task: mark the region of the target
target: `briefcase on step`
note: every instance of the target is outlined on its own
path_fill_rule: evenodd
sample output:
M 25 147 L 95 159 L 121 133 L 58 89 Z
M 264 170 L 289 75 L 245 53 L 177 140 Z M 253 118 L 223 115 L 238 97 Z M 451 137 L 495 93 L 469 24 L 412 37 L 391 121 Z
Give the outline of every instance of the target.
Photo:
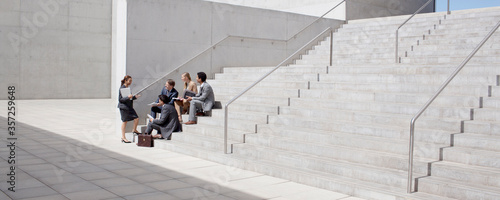
M 154 141 L 152 135 L 140 134 L 138 136 L 138 140 L 137 144 L 138 146 L 147 147 L 154 147 Z

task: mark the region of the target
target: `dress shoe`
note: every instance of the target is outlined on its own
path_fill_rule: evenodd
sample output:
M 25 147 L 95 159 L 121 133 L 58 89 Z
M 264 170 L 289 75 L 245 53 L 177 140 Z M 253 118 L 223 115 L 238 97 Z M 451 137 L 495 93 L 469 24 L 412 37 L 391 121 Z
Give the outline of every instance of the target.
M 206 115 L 202 112 L 198 112 L 198 114 L 197 112 L 195 116 L 204 116 Z
M 157 135 L 152 136 L 153 139 L 164 139 L 161 135 L 157 134 Z
M 123 143 L 131 143 L 131 142 L 127 140 L 122 138 L 121 141 Z
M 188 125 L 197 124 L 197 122 L 195 121 L 189 121 L 184 123 L 184 124 Z

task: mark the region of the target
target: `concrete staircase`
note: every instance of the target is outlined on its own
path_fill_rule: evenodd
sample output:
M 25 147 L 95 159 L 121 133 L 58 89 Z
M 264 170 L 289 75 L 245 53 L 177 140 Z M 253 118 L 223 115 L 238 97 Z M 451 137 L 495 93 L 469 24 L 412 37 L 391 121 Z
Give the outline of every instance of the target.
M 500 199 L 500 90 L 499 86 L 500 64 L 500 32 L 494 35 L 424 114 L 416 124 L 414 175 L 416 179 L 416 193 L 406 194 L 408 155 L 409 123 L 413 116 L 500 19 L 500 7 L 452 12 L 448 17 L 443 13 L 422 14 L 417 16 L 400 30 L 400 63 L 395 64 L 394 50 L 395 30 L 408 16 L 391 17 L 350 21 L 333 35 L 334 53 L 334 65 L 329 67 L 330 38 L 325 39 L 293 64 L 281 68 L 239 99 L 229 107 L 229 150 L 232 154 L 224 154 L 223 137 L 224 109 L 213 109 L 211 117 L 199 117 L 197 125 L 183 126 L 184 132 L 174 133 L 171 141 L 156 140 L 155 147 L 179 152 L 230 165 L 314 186 L 369 199 Z M 225 103 L 273 67 L 227 67 L 212 80 L 208 80 L 214 89 L 218 101 Z

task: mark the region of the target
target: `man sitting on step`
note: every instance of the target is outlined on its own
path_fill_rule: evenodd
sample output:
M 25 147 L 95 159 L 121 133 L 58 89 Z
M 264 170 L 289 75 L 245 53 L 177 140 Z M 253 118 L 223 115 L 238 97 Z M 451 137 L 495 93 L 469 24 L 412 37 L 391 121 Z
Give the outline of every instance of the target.
M 204 112 L 212 111 L 211 110 L 215 102 L 214 92 L 213 92 L 212 88 L 206 81 L 207 75 L 203 72 L 198 72 L 197 75 L 197 81 L 200 85 L 201 83 L 200 89 L 198 94 L 197 94 L 193 97 L 188 97 L 187 100 L 190 101 L 189 120 L 189 121 L 185 123 L 187 125 L 196 124 L 197 120 L 196 116 L 205 116 Z M 198 110 L 199 112 L 196 111 Z
M 162 90 L 160 94 L 161 95 L 165 95 L 171 100 L 168 102 L 164 102 L 173 106 L 175 101 L 173 99 L 178 97 L 178 91 L 174 88 L 175 84 L 175 81 L 171 79 L 168 79 L 165 84 L 165 86 Z M 156 118 L 156 113 L 160 113 L 161 111 L 161 106 L 157 104 L 155 105 L 152 105 L 151 112 L 152 113 L 150 115 L 154 118 Z M 159 99 L 157 99 L 156 102 L 157 103 L 159 102 Z
M 150 118 L 150 122 L 148 124 L 145 134 L 151 134 L 153 129 L 157 130 L 158 134 L 152 137 L 158 139 L 166 138 L 170 140 L 172 132 L 178 132 L 182 131 L 182 127 L 179 121 L 177 112 L 174 106 L 167 103 L 171 100 L 165 95 L 159 95 L 159 102 L 158 106 L 161 107 L 161 115 L 159 119 Z

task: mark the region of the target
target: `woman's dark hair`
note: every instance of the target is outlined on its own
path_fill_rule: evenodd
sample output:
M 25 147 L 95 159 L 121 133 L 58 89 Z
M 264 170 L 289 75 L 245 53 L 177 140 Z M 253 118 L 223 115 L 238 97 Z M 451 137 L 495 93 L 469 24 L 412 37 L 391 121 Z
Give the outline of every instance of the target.
M 164 95 L 159 95 L 158 97 L 162 102 L 166 104 L 170 102 L 168 101 L 170 101 L 168 96 Z
M 205 82 L 207 78 L 207 75 L 203 72 L 199 72 L 197 74 L 198 78 L 199 78 L 203 81 L 201 82 Z
M 129 75 L 126 75 L 123 79 L 122 81 L 121 79 L 121 85 L 124 85 L 125 81 L 126 81 L 131 78 L 133 78 Z

